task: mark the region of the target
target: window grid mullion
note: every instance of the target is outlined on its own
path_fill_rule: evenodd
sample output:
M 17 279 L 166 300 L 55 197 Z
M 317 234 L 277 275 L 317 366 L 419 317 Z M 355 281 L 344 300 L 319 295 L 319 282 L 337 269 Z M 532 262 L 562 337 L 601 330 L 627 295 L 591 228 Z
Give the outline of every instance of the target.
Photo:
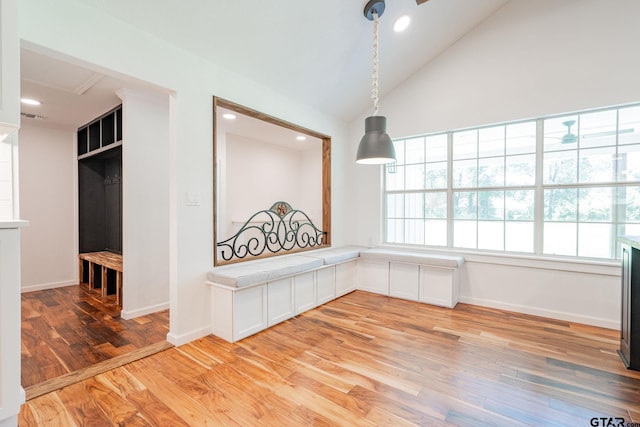
M 475 227 L 476 231 L 475 236 L 476 237 L 475 246 L 476 250 L 478 248 L 479 238 L 479 199 L 478 195 L 479 177 L 480 167 L 479 162 L 480 164 L 479 139 L 479 129 L 475 130 L 476 136 L 476 174 L 475 206 L 476 210 L 475 219 Z
M 618 203 L 617 203 L 619 191 L 617 184 L 612 190 L 611 209 L 612 219 L 611 217 L 612 224 L 612 228 L 610 236 L 610 251 L 616 258 L 621 255 L 618 252 L 617 238 L 618 232 L 618 224 L 619 220 L 618 213 Z M 619 172 L 619 142 L 620 120 L 620 112 L 618 108 L 616 111 L 616 118 L 615 149 L 614 160 L 615 160 L 612 180 L 618 182 Z
M 446 215 L 447 219 L 447 248 L 453 248 L 453 236 L 454 232 L 453 227 L 453 132 L 448 132 L 447 137 L 447 211 Z
M 506 179 L 507 173 L 507 162 L 506 164 L 507 156 L 506 150 L 507 146 L 507 127 L 506 124 L 503 128 L 504 131 L 503 136 L 503 183 L 502 218 L 502 222 L 503 234 L 502 238 L 503 242 L 502 245 L 503 251 L 506 251 L 506 203 L 506 190 L 504 189 L 507 183 Z
M 537 255 L 543 255 L 544 210 L 544 189 L 543 185 L 544 171 L 543 167 L 544 153 L 544 127 L 543 118 L 536 120 L 536 154 L 535 177 L 534 212 L 534 253 Z
M 576 120 L 577 152 L 577 156 L 576 173 L 577 179 L 576 183 L 581 183 L 581 169 L 580 167 L 582 155 L 582 149 L 580 141 L 581 129 L 581 122 L 580 124 L 581 115 L 578 115 Z M 580 194 L 581 196 L 580 188 L 576 188 L 576 214 L 575 225 L 576 229 L 575 252 L 575 256 L 579 256 L 580 238 Z

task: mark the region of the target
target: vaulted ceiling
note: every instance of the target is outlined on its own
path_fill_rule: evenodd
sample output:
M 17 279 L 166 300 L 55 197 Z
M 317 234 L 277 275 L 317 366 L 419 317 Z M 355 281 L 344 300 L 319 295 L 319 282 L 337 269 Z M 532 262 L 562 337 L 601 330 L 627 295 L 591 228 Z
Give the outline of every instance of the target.
M 193 0 L 188 2 L 176 0 L 78 0 L 104 13 L 264 85 L 292 99 L 348 122 L 371 108 L 372 40 L 372 23 L 363 17 L 364 2 L 351 0 L 325 0 L 321 2 L 294 0 L 278 0 L 272 3 L 261 0 L 228 1 L 222 0 Z M 380 20 L 380 91 L 383 96 L 423 67 L 505 4 L 509 0 L 431 0 L 418 6 L 415 0 L 387 0 L 386 9 Z M 120 84 L 108 77 L 95 76 L 86 70 L 77 70 L 76 79 L 69 82 L 70 73 L 59 64 L 47 65 L 48 58 L 31 53 L 22 63 L 23 90 L 35 94 L 40 90 L 44 92 L 67 87 L 61 96 L 84 90 L 83 94 L 76 96 L 78 109 L 86 111 L 91 97 Z M 57 119 L 55 112 L 40 111 L 55 121 L 71 116 L 75 103 L 68 99 L 53 104 L 64 104 L 67 110 Z M 405 32 L 395 33 L 392 28 L 394 21 L 403 14 L 411 16 L 411 24 Z M 46 75 L 38 74 L 37 69 L 48 69 Z

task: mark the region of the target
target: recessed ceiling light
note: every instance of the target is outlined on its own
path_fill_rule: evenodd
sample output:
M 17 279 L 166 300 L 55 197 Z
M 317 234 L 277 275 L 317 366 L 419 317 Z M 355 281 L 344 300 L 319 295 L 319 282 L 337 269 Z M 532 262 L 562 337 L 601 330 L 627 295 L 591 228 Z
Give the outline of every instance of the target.
M 41 102 L 37 100 L 29 98 L 21 98 L 21 102 L 26 105 L 32 105 L 34 106 L 41 105 Z
M 302 135 L 298 135 L 297 137 L 296 135 L 296 140 L 301 141 L 307 140 L 306 139 L 306 137 Z
M 229 113 L 225 113 L 224 115 L 223 113 L 223 118 L 227 119 L 228 120 L 232 120 L 236 119 L 237 116 L 235 114 Z
M 404 15 L 402 16 L 396 20 L 393 27 L 395 32 L 401 32 L 407 29 L 410 23 L 410 18 L 408 15 Z

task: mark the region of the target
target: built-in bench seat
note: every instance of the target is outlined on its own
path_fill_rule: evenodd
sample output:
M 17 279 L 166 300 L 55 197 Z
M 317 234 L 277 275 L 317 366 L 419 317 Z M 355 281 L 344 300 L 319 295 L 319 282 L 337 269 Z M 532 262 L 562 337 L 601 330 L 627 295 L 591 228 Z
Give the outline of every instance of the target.
M 464 263 L 464 257 L 450 255 L 430 254 L 411 251 L 381 248 L 369 249 L 356 246 L 348 246 L 336 248 L 328 248 L 216 267 L 207 274 L 207 283 L 211 288 L 212 326 L 213 333 L 231 342 L 239 340 L 341 296 L 356 289 L 448 307 L 454 307 L 458 299 L 458 270 Z
M 358 284 L 357 288 L 375 293 L 452 308 L 457 304 L 459 294 L 458 271 L 465 259 L 461 256 L 427 253 L 389 248 L 373 248 L 361 252 L 358 268 Z
M 358 258 L 365 248 L 356 246 L 323 249 L 297 254 L 287 255 L 222 266 L 208 272 L 207 277 L 209 282 L 231 287 L 244 287 L 263 283 L 294 275 L 298 273 L 310 271 L 325 265 L 334 265 Z
M 306 253 L 308 256 L 322 259 L 324 265 L 332 265 L 340 263 L 359 258 L 361 254 L 366 248 L 358 246 L 347 246 L 345 247 L 322 249 Z
M 207 279 L 211 282 L 222 285 L 239 288 L 264 283 L 318 268 L 324 265 L 322 258 L 297 255 L 288 255 L 222 266 L 215 269 L 207 273 Z
M 450 268 L 456 268 L 461 267 L 464 262 L 464 257 L 460 256 L 444 255 L 402 250 L 380 248 L 366 249 L 360 253 L 360 257 L 364 259 L 379 260 L 383 260 L 391 262 L 400 262 Z

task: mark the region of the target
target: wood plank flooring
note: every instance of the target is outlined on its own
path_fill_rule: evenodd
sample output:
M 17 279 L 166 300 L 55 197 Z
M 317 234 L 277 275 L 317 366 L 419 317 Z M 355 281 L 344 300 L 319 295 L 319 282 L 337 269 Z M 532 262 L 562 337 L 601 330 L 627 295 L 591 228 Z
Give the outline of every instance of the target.
M 621 417 L 627 422 L 640 422 L 640 372 L 626 370 L 616 353 L 619 332 L 588 326 L 462 304 L 451 310 L 357 291 L 232 345 L 212 336 L 150 356 L 32 400 L 23 406 L 19 419 L 19 426 L 129 425 L 152 426 L 262 425 L 266 426 L 341 425 L 525 426 L 589 426 L 591 417 Z
M 114 296 L 101 297 L 98 290 L 90 290 L 87 286 L 75 286 L 23 293 L 21 297 L 22 316 L 21 331 L 21 361 L 22 365 L 21 376 L 22 385 L 26 390 L 30 387 L 92 366 L 154 344 L 165 342 L 169 323 L 168 310 L 126 321 L 120 317 L 120 310 Z

